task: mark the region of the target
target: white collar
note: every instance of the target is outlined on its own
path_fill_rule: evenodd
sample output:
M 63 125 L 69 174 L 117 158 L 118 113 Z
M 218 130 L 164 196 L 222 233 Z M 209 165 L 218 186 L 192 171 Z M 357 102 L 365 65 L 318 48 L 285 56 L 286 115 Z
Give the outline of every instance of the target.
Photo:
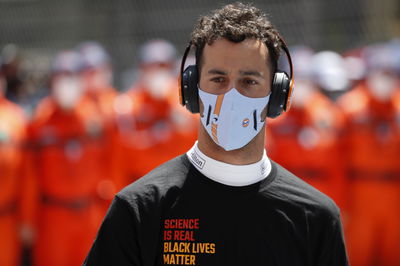
M 247 186 L 259 182 L 268 176 L 271 171 L 271 163 L 264 150 L 263 156 L 261 160 L 255 163 L 247 165 L 233 165 L 218 161 L 207 156 L 199 150 L 197 140 L 194 146 L 186 153 L 191 163 L 205 176 L 216 182 L 231 186 Z

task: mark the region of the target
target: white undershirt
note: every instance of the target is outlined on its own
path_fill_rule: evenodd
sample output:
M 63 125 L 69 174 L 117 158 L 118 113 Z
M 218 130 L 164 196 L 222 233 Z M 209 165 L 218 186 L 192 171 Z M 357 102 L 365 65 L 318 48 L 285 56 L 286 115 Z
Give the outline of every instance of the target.
M 231 186 L 244 186 L 256 183 L 267 177 L 271 171 L 271 163 L 264 150 L 263 156 L 261 160 L 255 163 L 246 165 L 233 165 L 218 161 L 207 156 L 199 150 L 197 140 L 194 146 L 186 153 L 191 163 L 205 176 L 216 182 Z

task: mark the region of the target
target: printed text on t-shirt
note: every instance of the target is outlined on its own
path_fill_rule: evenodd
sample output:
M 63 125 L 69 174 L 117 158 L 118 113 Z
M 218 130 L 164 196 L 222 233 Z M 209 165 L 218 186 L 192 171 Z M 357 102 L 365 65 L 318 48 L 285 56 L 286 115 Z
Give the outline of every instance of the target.
M 195 235 L 196 231 L 200 229 L 200 224 L 199 219 L 166 219 L 164 222 L 164 232 L 163 236 L 164 240 L 163 247 L 163 260 L 165 265 L 196 265 L 196 259 L 198 254 L 215 254 L 216 250 L 215 243 L 202 243 L 196 242 L 196 238 Z

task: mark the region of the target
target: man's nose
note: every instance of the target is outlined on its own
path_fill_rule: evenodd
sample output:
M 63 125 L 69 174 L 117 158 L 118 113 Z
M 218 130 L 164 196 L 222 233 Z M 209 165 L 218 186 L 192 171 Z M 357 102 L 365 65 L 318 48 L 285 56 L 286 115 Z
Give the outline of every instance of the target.
M 236 81 L 233 81 L 229 82 L 229 83 L 225 91 L 225 93 L 227 93 L 234 88 L 237 89 L 238 89 L 238 82 Z

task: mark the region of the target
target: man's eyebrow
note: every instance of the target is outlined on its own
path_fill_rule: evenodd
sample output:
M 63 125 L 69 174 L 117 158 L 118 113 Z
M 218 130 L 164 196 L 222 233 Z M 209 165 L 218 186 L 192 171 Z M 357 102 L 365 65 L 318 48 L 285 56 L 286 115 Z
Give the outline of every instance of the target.
M 208 74 L 225 75 L 227 75 L 227 73 L 221 70 L 217 69 L 212 69 L 208 71 Z
M 252 70 L 248 70 L 242 71 L 243 70 L 239 71 L 240 75 L 245 76 L 254 76 L 262 78 L 264 78 L 264 76 L 258 71 Z
M 259 71 L 253 70 L 242 70 L 238 73 L 242 76 L 254 76 L 265 79 L 264 78 L 264 77 Z M 219 69 L 211 69 L 206 73 L 210 74 L 219 75 L 227 75 L 227 72 L 224 71 Z

